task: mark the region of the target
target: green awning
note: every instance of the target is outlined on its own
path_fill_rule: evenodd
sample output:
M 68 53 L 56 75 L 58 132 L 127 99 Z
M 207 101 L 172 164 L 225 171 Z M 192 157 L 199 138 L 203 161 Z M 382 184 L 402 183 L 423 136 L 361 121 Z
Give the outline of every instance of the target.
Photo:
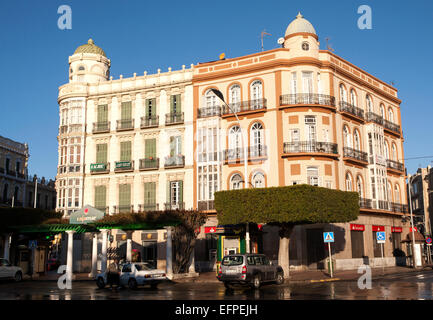
M 100 230 L 103 229 L 112 229 L 133 230 L 147 230 L 162 229 L 165 227 L 172 226 L 176 226 L 180 224 L 179 220 L 174 222 L 154 223 L 141 223 L 123 224 L 125 225 L 120 224 L 98 223 L 93 224 L 91 225 Z
M 88 225 L 66 224 L 44 224 L 40 225 L 31 225 L 17 226 L 9 227 L 13 230 L 18 233 L 61 233 L 67 231 L 73 230 L 77 233 L 94 232 L 98 232 L 99 230 L 93 226 Z

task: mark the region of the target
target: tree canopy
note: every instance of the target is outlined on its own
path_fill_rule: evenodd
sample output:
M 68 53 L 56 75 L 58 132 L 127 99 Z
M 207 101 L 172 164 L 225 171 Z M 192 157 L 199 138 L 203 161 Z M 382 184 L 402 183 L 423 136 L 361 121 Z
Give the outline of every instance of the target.
M 46 223 L 50 223 L 50 221 L 57 221 L 61 218 L 62 214 L 58 212 L 51 211 L 40 209 L 29 208 L 15 207 L 14 208 L 8 207 L 0 208 L 0 231 L 8 231 L 10 227 L 16 226 L 31 225 L 37 225 Z
M 215 207 L 217 211 L 219 223 L 223 225 L 230 224 L 251 223 L 282 223 L 297 224 L 350 222 L 357 219 L 359 212 L 359 194 L 356 192 L 349 192 L 307 185 L 293 185 L 295 186 L 260 188 L 254 188 L 225 191 L 220 191 L 215 193 Z

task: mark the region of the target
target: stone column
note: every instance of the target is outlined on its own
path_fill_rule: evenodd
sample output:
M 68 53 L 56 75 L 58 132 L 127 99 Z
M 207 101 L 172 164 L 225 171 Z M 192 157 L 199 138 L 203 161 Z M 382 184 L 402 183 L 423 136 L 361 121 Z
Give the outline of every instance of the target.
M 10 242 L 11 234 L 4 234 L 4 251 L 3 258 L 9 261 L 10 251 Z
M 193 249 L 190 256 L 190 262 L 189 273 L 196 273 L 195 266 L 195 248 L 193 248 Z
M 171 279 L 172 279 L 173 275 L 172 260 L 172 229 L 171 227 L 167 227 L 167 231 L 166 248 L 166 273 L 168 278 Z
M 107 234 L 108 230 L 106 229 L 102 229 L 100 230 L 102 233 L 102 240 L 101 265 L 101 272 L 104 273 L 107 267 Z
M 128 232 L 126 247 L 126 260 L 129 262 L 131 262 L 132 258 L 132 239 L 130 239 L 130 235 Z
M 93 240 L 92 245 L 93 243 L 92 250 L 92 269 L 90 275 L 89 273 L 89 277 L 95 277 L 97 274 L 97 267 L 98 249 L 98 235 L 99 234 L 95 233 L 93 235 Z
M 67 260 L 67 269 L 66 274 L 67 272 L 67 277 L 68 281 L 72 281 L 73 269 L 73 236 L 75 232 L 74 230 L 69 230 L 65 232 L 68 234 L 68 241 Z

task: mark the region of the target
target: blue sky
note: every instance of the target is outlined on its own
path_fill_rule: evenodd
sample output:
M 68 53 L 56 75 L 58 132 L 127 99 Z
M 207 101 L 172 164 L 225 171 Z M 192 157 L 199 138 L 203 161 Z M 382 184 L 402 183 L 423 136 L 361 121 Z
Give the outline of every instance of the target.
M 90 37 L 103 48 L 112 62 L 111 73 L 116 79 L 121 73 L 126 77 L 145 72 L 154 73 L 159 68 L 165 71 L 169 67 L 180 69 L 181 65 L 214 60 L 224 51 L 229 58 L 261 51 L 260 33 L 264 30 L 272 35 L 264 39 L 265 51 L 278 47 L 277 40 L 300 11 L 314 26 L 321 42 L 321 48 L 325 49 L 327 38 L 337 54 L 386 82 L 394 82 L 402 102 L 402 120 L 405 142 L 405 158 L 433 156 L 432 125 L 433 113 L 432 84 L 433 64 L 433 2 L 428 0 L 401 1 L 383 0 L 343 0 L 225 1 L 150 1 L 146 0 L 102 1 L 26 1 L 0 1 L 0 71 L 1 100 L 0 105 L 0 135 L 29 144 L 30 149 L 29 172 L 50 178 L 55 178 L 57 163 L 58 106 L 56 100 L 59 86 L 67 82 L 68 58 L 78 46 L 87 42 Z M 357 26 L 359 5 L 370 5 L 373 13 L 373 30 L 360 30 Z M 57 28 L 58 7 L 65 4 L 72 8 L 72 30 L 61 30 Z M 409 172 L 414 172 L 419 165 L 425 166 L 433 162 L 432 158 L 414 159 L 406 162 Z

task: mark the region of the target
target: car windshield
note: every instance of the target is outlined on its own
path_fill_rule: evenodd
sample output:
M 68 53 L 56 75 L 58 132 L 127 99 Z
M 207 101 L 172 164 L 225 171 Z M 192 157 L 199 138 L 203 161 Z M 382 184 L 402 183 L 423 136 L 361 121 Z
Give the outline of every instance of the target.
M 142 263 L 138 264 L 135 264 L 135 267 L 137 271 L 147 271 L 151 270 L 151 269 L 147 263 Z
M 243 264 L 243 256 L 227 256 L 223 258 L 222 265 L 226 266 L 230 266 L 241 265 Z

